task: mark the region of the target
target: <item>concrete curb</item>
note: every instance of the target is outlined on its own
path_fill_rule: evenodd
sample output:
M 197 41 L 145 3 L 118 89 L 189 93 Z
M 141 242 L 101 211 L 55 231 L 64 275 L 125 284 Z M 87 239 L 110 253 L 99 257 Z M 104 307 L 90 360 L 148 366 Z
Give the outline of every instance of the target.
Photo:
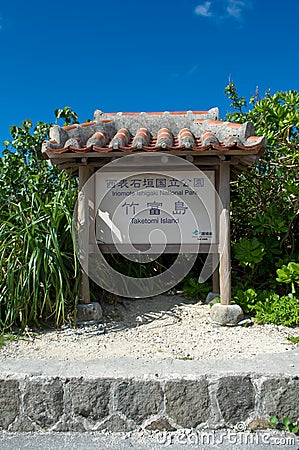
M 159 360 L 146 361 L 129 358 L 120 358 L 83 362 L 44 360 L 7 360 L 0 363 L 0 429 L 12 431 L 99 431 L 104 429 L 114 432 L 134 430 L 139 428 L 155 430 L 171 430 L 185 428 L 243 428 L 266 428 L 270 415 L 276 415 L 280 418 L 289 417 L 294 419 L 299 417 L 299 349 L 281 354 L 264 355 L 255 359 L 226 361 L 214 360 L 205 361 Z
M 216 449 L 225 450 L 259 450 L 263 449 L 276 450 L 284 449 L 293 450 L 298 450 L 299 437 L 291 433 L 275 430 L 258 430 L 254 432 L 243 432 L 230 429 L 208 430 L 199 430 L 181 429 L 174 432 L 155 432 L 144 430 L 122 433 L 112 433 L 103 431 L 89 432 L 66 432 L 62 433 L 52 432 L 36 432 L 28 433 L 22 432 L 14 433 L 0 430 L 0 450 L 23 450 L 27 449 L 34 450 L 51 450 L 55 449 L 64 450 L 147 450 L 158 450 L 169 448 L 173 450 L 199 449 L 204 450 Z

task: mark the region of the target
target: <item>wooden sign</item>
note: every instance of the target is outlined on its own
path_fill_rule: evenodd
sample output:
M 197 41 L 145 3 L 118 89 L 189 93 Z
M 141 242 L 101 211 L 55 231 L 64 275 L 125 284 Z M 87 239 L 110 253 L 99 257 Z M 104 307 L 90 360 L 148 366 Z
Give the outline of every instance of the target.
M 216 229 L 216 207 L 215 170 L 201 171 L 197 170 L 163 171 L 143 172 L 138 171 L 136 175 L 131 172 L 100 172 L 96 174 L 96 190 L 95 199 L 97 212 L 96 227 L 96 237 L 98 242 L 106 244 L 127 245 L 156 245 L 195 244 L 196 248 L 200 244 L 217 244 Z

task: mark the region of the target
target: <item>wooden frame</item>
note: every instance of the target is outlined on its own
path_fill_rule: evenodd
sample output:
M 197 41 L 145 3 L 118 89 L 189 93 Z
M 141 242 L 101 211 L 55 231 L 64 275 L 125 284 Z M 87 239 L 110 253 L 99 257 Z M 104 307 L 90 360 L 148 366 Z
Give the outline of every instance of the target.
M 219 244 L 212 247 L 213 267 L 217 266 L 219 260 L 219 270 L 215 270 L 212 277 L 213 283 L 213 291 L 219 293 L 222 305 L 226 305 L 230 304 L 231 296 L 231 272 L 230 249 L 230 181 L 231 161 L 226 159 L 224 155 L 197 157 L 193 156 L 187 155 L 186 159 L 192 160 L 193 164 L 202 169 L 214 167 L 216 174 L 216 188 L 222 204 L 221 210 L 217 212 L 217 231 L 219 238 Z M 76 154 L 77 167 L 79 172 L 79 188 L 81 189 L 88 180 L 93 168 L 101 167 L 106 164 L 101 157 L 91 164 L 87 161 L 86 154 L 82 159 L 78 159 Z M 87 200 L 81 192 L 78 197 L 78 217 L 79 225 L 85 227 L 86 233 L 83 233 L 85 247 L 90 249 L 89 234 L 88 211 Z M 87 305 L 90 301 L 89 277 L 82 268 L 81 297 L 80 302 Z M 110 247 L 104 245 L 102 249 L 104 253 L 112 251 Z M 211 246 L 202 247 L 202 252 L 211 250 Z M 88 268 L 88 255 L 85 255 L 85 262 Z M 169 252 L 174 253 L 177 248 L 170 248 Z M 104 155 L 111 160 L 112 155 Z M 188 249 L 186 248 L 186 254 Z

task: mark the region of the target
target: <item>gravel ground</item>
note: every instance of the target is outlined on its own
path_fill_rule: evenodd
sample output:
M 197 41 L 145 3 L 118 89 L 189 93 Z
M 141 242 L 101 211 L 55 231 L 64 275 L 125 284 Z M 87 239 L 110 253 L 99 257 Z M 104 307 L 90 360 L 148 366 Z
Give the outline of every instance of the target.
M 222 327 L 211 323 L 209 316 L 210 306 L 189 300 L 177 295 L 173 296 L 164 295 L 148 299 L 131 300 L 125 299 L 116 303 L 103 303 L 103 318 L 100 323 L 78 325 L 76 328 L 67 326 L 57 330 L 50 330 L 39 332 L 28 332 L 25 338 L 9 342 L 0 349 L 0 360 L 11 358 L 73 360 L 85 361 L 111 357 L 129 356 L 137 358 L 150 359 L 172 358 L 184 360 L 248 358 L 253 358 L 257 355 L 265 353 L 276 353 L 285 352 L 295 347 L 287 339 L 288 334 L 298 335 L 298 329 L 291 329 L 283 326 L 250 324 L 246 326 Z

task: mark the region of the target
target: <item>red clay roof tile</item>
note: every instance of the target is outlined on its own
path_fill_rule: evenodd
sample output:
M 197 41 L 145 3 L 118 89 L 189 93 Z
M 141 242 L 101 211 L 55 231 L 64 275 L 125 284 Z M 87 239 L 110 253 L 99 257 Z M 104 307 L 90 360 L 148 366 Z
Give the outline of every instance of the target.
M 161 128 L 158 132 L 157 138 L 155 146 L 158 147 L 163 148 L 172 147 L 174 141 L 173 136 L 169 129 L 167 128 Z
M 52 159 L 58 154 L 87 153 L 96 155 L 100 153 L 112 152 L 116 150 L 124 152 L 141 151 L 154 152 L 160 149 L 174 151 L 178 154 L 182 151 L 190 150 L 203 154 L 208 150 L 220 151 L 224 153 L 229 150 L 238 150 L 245 153 L 249 150 L 253 151 L 257 154 L 261 154 L 266 145 L 266 140 L 263 136 L 259 137 L 254 135 L 254 129 L 250 122 L 240 124 L 218 121 L 218 108 L 213 108 L 209 111 L 159 112 L 142 113 L 138 112 L 120 113 L 104 113 L 98 109 L 95 113 L 95 121 L 63 127 L 53 126 L 50 131 L 50 141 L 44 142 L 43 151 L 46 157 Z
M 121 128 L 112 139 L 109 145 L 109 147 L 113 147 L 114 149 L 118 149 L 119 147 L 123 147 L 127 146 L 131 138 L 131 134 L 130 133 L 126 128 Z

